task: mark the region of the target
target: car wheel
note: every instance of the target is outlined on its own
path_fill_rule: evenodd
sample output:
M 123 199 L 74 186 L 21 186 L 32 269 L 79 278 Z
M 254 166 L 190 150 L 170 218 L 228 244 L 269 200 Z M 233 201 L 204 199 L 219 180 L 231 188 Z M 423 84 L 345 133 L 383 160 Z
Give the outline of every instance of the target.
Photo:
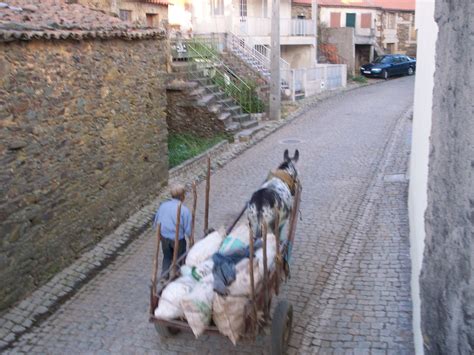
M 389 76 L 389 75 L 388 71 L 384 69 L 382 72 L 382 76 L 384 80 L 388 80 Z
M 413 75 L 414 74 L 414 70 L 411 66 L 410 68 L 409 66 L 407 74 L 409 75 Z

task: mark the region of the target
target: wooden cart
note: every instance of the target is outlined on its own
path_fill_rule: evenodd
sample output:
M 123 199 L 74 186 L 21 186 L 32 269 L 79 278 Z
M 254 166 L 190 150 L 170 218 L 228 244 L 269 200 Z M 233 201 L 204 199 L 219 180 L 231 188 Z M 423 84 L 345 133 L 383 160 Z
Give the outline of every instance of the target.
M 274 295 L 278 295 L 281 282 L 289 276 L 289 267 L 287 261 L 295 235 L 297 219 L 301 197 L 302 186 L 298 180 L 291 216 L 288 221 L 289 225 L 286 239 L 280 241 L 279 228 L 275 228 L 276 232 L 277 254 L 273 270 L 269 271 L 267 265 L 267 247 L 266 243 L 267 226 L 262 226 L 263 234 L 263 259 L 264 265 L 263 280 L 255 289 L 253 267 L 249 268 L 251 285 L 250 296 L 243 310 L 245 319 L 245 332 L 241 338 L 255 339 L 257 335 L 262 332 L 263 328 L 271 322 L 271 354 L 286 354 L 291 333 L 293 314 L 292 304 L 285 300 L 280 300 L 274 310 L 272 317 L 270 317 L 271 302 Z M 157 240 L 157 247 L 155 255 L 150 298 L 149 322 L 153 322 L 157 331 L 162 338 L 177 334 L 181 330 L 191 332 L 191 328 L 185 320 L 163 320 L 154 316 L 154 311 L 158 304 L 162 291 L 166 285 L 178 277 L 177 265 L 186 258 L 187 252 L 179 258 L 174 255 L 171 267 L 157 280 L 158 261 L 160 238 L 159 228 L 158 227 Z M 253 265 L 254 251 L 254 239 L 250 228 L 250 265 Z M 215 325 L 209 325 L 204 333 L 211 334 L 221 334 Z M 209 167 L 206 193 L 206 213 L 209 209 Z M 246 206 L 234 222 L 227 230 L 227 235 L 243 216 Z M 193 226 L 194 231 L 194 221 L 196 201 L 196 192 L 194 183 Z M 162 285 L 161 290 L 156 289 L 158 282 Z M 178 223 L 179 224 L 180 207 L 178 208 Z M 263 320 L 257 315 L 263 313 Z M 190 247 L 194 242 L 191 237 Z M 175 243 L 177 251 L 177 234 Z M 204 216 L 207 221 L 208 212 Z M 207 229 L 207 224 L 205 220 L 205 228 Z M 278 219 L 275 224 L 279 225 Z

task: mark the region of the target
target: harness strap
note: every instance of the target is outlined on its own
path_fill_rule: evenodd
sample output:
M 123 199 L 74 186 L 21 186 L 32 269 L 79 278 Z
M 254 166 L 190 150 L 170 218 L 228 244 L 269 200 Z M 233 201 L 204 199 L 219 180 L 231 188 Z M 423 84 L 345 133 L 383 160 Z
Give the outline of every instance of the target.
M 268 179 L 270 179 L 273 177 L 279 178 L 281 180 L 287 185 L 291 193 L 291 195 L 295 195 L 296 189 L 296 179 L 295 179 L 289 174 L 284 170 L 278 169 L 274 170 L 272 170 L 269 175 Z

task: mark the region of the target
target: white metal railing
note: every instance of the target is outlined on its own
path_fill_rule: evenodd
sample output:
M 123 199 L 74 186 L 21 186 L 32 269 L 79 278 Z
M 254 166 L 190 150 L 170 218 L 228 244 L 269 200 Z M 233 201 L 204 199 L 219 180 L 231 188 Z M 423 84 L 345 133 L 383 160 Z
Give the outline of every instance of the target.
M 229 50 L 260 72 L 268 81 L 270 80 L 271 58 L 271 47 L 260 45 L 255 45 L 249 37 L 242 38 L 230 32 L 227 36 L 227 41 L 226 45 Z M 281 74 L 282 88 L 286 86 L 291 77 L 288 73 L 290 70 L 290 64 L 280 57 L 280 70 Z
M 247 17 L 234 17 L 232 20 L 232 32 L 240 36 L 271 36 L 271 18 Z M 313 20 L 301 19 L 282 18 L 280 21 L 280 36 L 314 36 L 316 33 L 316 25 Z
M 280 28 L 283 34 L 283 35 L 298 36 L 314 36 L 316 33 L 316 26 L 314 20 L 300 19 L 280 19 Z

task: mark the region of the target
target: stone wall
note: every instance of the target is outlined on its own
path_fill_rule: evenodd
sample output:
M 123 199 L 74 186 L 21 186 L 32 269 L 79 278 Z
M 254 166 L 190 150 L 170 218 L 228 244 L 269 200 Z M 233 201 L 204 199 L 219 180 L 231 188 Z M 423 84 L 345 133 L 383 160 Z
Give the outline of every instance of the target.
M 307 19 L 312 19 L 312 9 L 311 5 L 307 5 L 297 4 L 293 3 L 291 7 L 291 17 L 293 18 L 297 18 L 297 17 L 302 15 Z
M 208 138 L 215 137 L 217 133 L 222 135 L 226 134 L 226 128 L 224 123 L 218 119 L 220 111 L 213 112 L 207 105 L 199 105 L 196 99 L 191 96 L 191 92 L 197 88 L 197 83 L 184 82 L 179 80 L 170 83 L 167 87 L 167 122 L 169 133 L 192 133 L 201 137 L 206 137 Z
M 0 43 L 0 184 L 0 310 L 10 305 L 49 279 L 52 275 L 66 266 L 117 226 L 133 212 L 150 201 L 156 191 L 167 182 L 168 173 L 167 152 L 167 130 L 165 118 L 166 96 L 164 86 L 166 63 L 167 41 L 155 39 L 127 41 L 121 39 L 77 41 L 41 41 Z
M 474 5 L 473 1 L 437 0 L 436 4 L 435 17 L 439 30 L 436 52 L 436 68 L 433 95 L 433 108 L 428 185 L 428 207 L 426 211 L 426 231 L 425 248 L 420 281 L 421 295 L 421 319 L 425 353 L 430 354 L 471 354 L 474 348 L 474 129 L 472 98 L 473 94 L 472 85 L 474 79 L 472 35 L 474 31 Z

